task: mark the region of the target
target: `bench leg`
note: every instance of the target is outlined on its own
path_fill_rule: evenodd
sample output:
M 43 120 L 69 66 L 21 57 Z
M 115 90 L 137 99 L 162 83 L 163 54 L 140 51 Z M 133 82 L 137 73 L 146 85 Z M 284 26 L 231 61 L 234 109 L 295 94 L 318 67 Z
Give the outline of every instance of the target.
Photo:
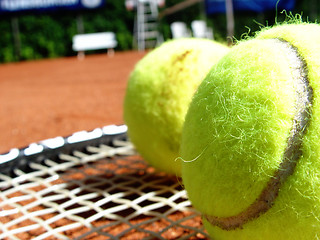
M 114 57 L 114 49 L 108 49 L 108 56 L 112 57 L 113 55 Z
M 85 58 L 85 54 L 84 51 L 79 51 L 77 55 L 78 60 L 83 60 Z

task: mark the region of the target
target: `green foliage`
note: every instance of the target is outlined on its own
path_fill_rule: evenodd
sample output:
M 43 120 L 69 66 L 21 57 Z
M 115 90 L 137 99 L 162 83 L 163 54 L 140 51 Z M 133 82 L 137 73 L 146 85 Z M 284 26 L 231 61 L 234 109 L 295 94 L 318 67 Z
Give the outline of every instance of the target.
M 13 50 L 13 38 L 11 34 L 11 26 L 9 21 L 4 21 L 6 22 L 1 22 L 0 27 L 0 31 L 1 35 L 0 40 L 0 49 L 1 47 L 0 56 L 0 62 L 9 62 L 15 60 L 15 54 Z

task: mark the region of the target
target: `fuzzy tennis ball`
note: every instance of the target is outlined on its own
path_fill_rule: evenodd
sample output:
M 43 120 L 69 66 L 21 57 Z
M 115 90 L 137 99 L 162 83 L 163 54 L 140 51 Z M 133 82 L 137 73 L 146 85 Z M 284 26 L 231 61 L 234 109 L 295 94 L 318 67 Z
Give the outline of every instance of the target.
M 211 67 L 224 55 L 229 51 L 229 48 L 221 44 L 211 40 L 186 38 L 188 39 L 184 39 L 172 40 L 164 43 L 149 53 L 137 63 L 129 79 L 124 104 L 124 118 L 125 122 L 128 127 L 128 133 L 130 140 L 135 146 L 142 157 L 153 166 L 158 169 L 167 173 L 181 175 L 181 163 L 174 160 L 179 156 L 179 151 L 182 127 L 187 109 L 195 90 L 206 75 Z
M 279 24 L 274 27 L 264 29 L 257 34 L 255 38 L 242 41 L 215 65 L 199 87 L 190 105 L 182 133 L 181 151 L 182 165 L 182 179 L 192 204 L 202 213 L 205 226 L 212 238 L 219 240 L 241 240 L 320 239 L 320 107 L 319 103 L 320 89 L 320 26 L 316 24 L 298 23 L 294 24 Z

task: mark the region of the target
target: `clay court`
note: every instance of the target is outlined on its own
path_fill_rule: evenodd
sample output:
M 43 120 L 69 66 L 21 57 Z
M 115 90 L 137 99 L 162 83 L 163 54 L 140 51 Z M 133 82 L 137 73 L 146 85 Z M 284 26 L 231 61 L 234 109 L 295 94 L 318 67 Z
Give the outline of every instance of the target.
M 111 124 L 123 124 L 122 113 L 122 106 L 127 80 L 136 62 L 144 56 L 143 52 L 132 51 L 128 52 L 118 52 L 111 58 L 107 54 L 87 55 L 85 59 L 80 61 L 75 57 L 5 64 L 0 65 L 0 114 L 1 118 L 0 131 L 0 153 L 8 152 L 12 148 L 21 148 L 27 146 L 31 143 L 58 136 L 67 136 L 77 131 L 84 130 L 88 131 Z

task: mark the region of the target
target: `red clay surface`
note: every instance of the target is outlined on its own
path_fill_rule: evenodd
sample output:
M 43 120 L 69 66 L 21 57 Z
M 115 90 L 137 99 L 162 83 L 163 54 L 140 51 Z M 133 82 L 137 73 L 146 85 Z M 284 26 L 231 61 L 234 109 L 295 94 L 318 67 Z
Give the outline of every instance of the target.
M 0 154 L 8 152 L 12 148 L 21 148 L 27 146 L 31 143 L 58 136 L 67 136 L 77 131 L 84 130 L 88 131 L 111 124 L 123 124 L 123 100 L 128 78 L 135 65 L 146 53 L 134 52 L 116 52 L 113 57 L 108 57 L 107 54 L 87 55 L 85 59 L 80 61 L 75 57 L 27 62 L 4 64 L 0 64 Z

